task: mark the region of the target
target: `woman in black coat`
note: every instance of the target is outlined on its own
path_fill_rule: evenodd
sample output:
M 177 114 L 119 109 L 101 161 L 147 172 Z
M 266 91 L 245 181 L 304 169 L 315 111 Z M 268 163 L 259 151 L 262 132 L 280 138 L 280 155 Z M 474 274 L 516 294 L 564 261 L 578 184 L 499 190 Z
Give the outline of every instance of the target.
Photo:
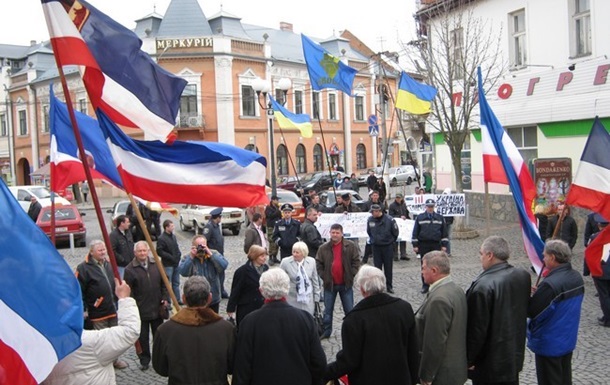
M 247 253 L 248 261 L 236 270 L 233 277 L 231 292 L 226 310 L 229 317 L 233 317 L 237 307 L 236 323 L 238 325 L 245 316 L 251 312 L 260 308 L 264 304 L 264 300 L 259 290 L 259 279 L 261 274 L 269 268 L 266 264 L 268 255 L 266 249 L 258 245 L 252 245 Z

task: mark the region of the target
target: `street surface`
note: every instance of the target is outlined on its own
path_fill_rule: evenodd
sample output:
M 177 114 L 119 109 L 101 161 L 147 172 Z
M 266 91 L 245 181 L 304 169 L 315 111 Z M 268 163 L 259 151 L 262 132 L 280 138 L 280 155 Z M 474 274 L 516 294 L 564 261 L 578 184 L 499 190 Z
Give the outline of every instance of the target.
M 600 384 L 607 383 L 607 355 L 610 338 L 610 329 L 598 326 L 596 320 L 601 314 L 598 298 L 594 296 L 595 290 L 591 277 L 585 277 L 586 288 L 577 347 L 573 355 L 573 384 Z M 511 254 L 510 263 L 530 270 L 530 264 L 524 252 L 519 224 L 496 221 L 492 221 L 488 226 L 481 218 L 470 218 L 469 225 L 479 231 L 480 237 L 469 240 L 454 240 L 452 244 L 451 275 L 454 281 L 465 290 L 481 271 L 478 251 L 488 229 L 490 235 L 499 235 L 505 237 L 511 246 Z M 408 250 L 410 261 L 394 262 L 394 283 L 395 295 L 408 301 L 416 310 L 425 297 L 420 293 L 421 285 L 419 260 L 415 259 L 410 244 Z M 122 358 L 129 363 L 129 368 L 117 371 L 117 383 L 121 385 L 144 384 L 166 384 L 168 380 L 157 375 L 152 368 L 143 372 L 138 369 L 138 362 L 135 349 L 131 348 Z M 246 261 L 243 251 L 244 230 L 236 237 L 227 230 L 224 231 L 226 256 L 230 263 L 227 269 L 225 287 L 230 290 L 233 272 Z M 343 317 L 340 301 L 336 301 L 335 308 L 333 332 L 330 338 L 322 342 L 329 361 L 334 360 L 336 354 L 341 348 L 341 321 Z M 87 243 L 94 239 L 102 239 L 101 234 L 93 206 L 89 204 L 79 206 L 87 214 L 84 218 L 88 230 Z M 520 379 L 521 384 L 536 384 L 534 355 L 526 350 L 525 364 Z M 178 219 L 165 212 L 160 220 L 173 219 L 176 224 L 176 233 L 183 255 L 188 252 L 193 232 L 184 232 L 179 230 Z M 61 248 L 60 252 L 73 269 L 81 262 L 87 252 L 88 248 L 76 248 L 73 253 L 69 248 Z M 582 245 L 582 237 L 583 229 L 579 229 L 579 239 L 574 250 L 573 265 L 578 271 L 582 271 L 584 249 Z M 109 216 L 106 212 L 118 198 L 102 200 L 105 223 L 109 229 Z M 227 300 L 223 300 L 220 308 L 222 316 L 226 317 L 225 311 Z M 360 240 L 360 247 L 364 251 L 364 240 Z M 358 294 L 355 298 L 356 303 L 362 298 Z M 537 278 L 532 275 L 532 283 Z

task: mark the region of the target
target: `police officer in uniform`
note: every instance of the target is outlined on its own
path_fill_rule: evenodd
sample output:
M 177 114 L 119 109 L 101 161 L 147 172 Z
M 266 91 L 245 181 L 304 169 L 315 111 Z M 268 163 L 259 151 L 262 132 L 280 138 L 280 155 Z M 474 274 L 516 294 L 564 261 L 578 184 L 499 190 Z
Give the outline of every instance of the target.
M 427 199 L 425 203 L 426 207 L 426 211 L 418 215 L 415 220 L 412 236 L 412 243 L 414 252 L 422 257 L 430 251 L 437 250 L 441 250 L 447 252 L 447 248 L 449 240 L 448 237 L 447 227 L 443 216 L 434 211 L 435 205 L 434 199 Z M 422 288 L 421 293 L 424 294 L 428 292 L 429 286 L 424 282 L 422 276 Z M 420 258 L 420 263 L 422 263 L 422 258 Z
M 383 270 L 386 278 L 387 293 L 394 293 L 392 283 L 393 269 L 393 248 L 399 234 L 398 226 L 395 219 L 385 214 L 382 208 L 379 204 L 373 204 L 370 211 L 372 215 L 367 219 L 367 230 L 372 248 L 373 260 L 375 267 Z
M 220 254 L 224 256 L 224 238 L 222 230 L 221 220 L 223 208 L 216 208 L 209 212 L 211 216 L 207 224 L 204 226 L 203 233 L 207 240 L 207 245 L 210 249 L 218 251 Z M 219 275 L 221 287 L 221 295 L 223 299 L 230 298 L 224 287 L 225 275 L 224 271 Z
M 294 208 L 290 203 L 286 203 L 281 206 L 281 210 L 283 214 L 283 219 L 278 220 L 275 225 L 272 237 L 272 240 L 280 247 L 280 258 L 282 259 L 292 255 L 292 246 L 297 242 L 300 229 L 300 222 L 291 218 Z

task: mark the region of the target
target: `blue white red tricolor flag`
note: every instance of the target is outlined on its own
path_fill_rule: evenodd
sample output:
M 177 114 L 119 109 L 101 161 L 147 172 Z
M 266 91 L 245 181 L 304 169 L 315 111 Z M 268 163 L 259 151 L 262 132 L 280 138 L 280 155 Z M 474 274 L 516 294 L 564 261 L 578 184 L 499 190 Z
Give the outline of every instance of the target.
M 209 142 L 194 142 L 176 141 L 171 145 L 158 141 L 143 141 L 133 140 L 122 132 L 102 111 L 98 110 L 98 120 L 112 154 L 126 191 L 146 200 L 228 207 L 248 207 L 268 203 L 265 187 L 266 160 L 260 154 L 223 143 Z
M 47 377 L 55 365 L 62 359 L 80 346 L 83 326 L 83 308 L 80 286 L 69 266 L 44 233 L 27 215 L 2 181 L 0 185 L 0 206 L 3 210 L 0 221 L 0 383 L 27 385 L 40 383 Z
M 610 135 L 597 117 L 596 117 L 582 154 L 578 168 L 566 199 L 566 204 L 589 209 L 598 213 L 606 219 L 610 219 L 610 157 L 609 153 L 610 143 Z M 610 243 L 610 226 L 607 226 L 585 250 L 585 259 L 593 277 L 598 277 L 602 275 L 601 261 L 605 244 Z
M 540 237 L 537 227 L 536 219 L 532 211 L 532 205 L 536 192 L 535 186 L 526 164 L 518 150 L 494 114 L 486 99 L 483 87 L 482 76 L 480 66 L 478 72 L 478 91 L 480 110 L 484 175 L 485 182 L 492 182 L 509 185 L 516 205 L 520 220 L 526 253 L 538 274 L 542 266 L 544 243 Z
M 69 1 L 53 0 L 41 0 L 54 52 L 58 65 L 78 65 L 90 99 L 95 109 L 100 108 L 116 123 L 127 127 L 140 128 L 151 138 L 166 141 L 174 128 L 182 91 L 187 83 L 159 66 L 147 54 L 140 50 L 142 42 L 135 34 L 98 10 L 83 0 L 74 1 L 71 5 Z
M 50 86 L 50 104 L 49 115 L 51 142 L 50 147 L 51 169 L 52 167 L 51 190 L 56 192 L 64 189 L 68 186 L 86 179 L 85 171 L 79 157 L 77 144 L 68 112 L 67 106 L 55 97 L 52 86 Z M 93 178 L 105 180 L 118 188 L 122 188 L 122 182 L 108 146 L 96 120 L 80 112 L 75 110 L 75 114 L 81 135 L 87 159 Z

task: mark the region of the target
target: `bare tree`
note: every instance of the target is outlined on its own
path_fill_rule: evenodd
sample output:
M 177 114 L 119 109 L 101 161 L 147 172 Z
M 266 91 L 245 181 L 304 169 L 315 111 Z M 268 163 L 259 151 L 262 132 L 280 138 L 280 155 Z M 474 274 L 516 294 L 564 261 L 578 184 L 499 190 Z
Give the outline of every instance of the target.
M 501 53 L 501 30 L 495 33 L 488 21 L 475 17 L 468 0 L 439 0 L 433 5 L 419 11 L 416 16 L 419 24 L 418 33 L 418 40 L 408 43 L 405 48 L 411 53 L 410 58 L 413 64 L 425 79 L 426 83 L 435 87 L 439 92 L 432 104 L 432 111 L 427 121 L 442 134 L 450 150 L 457 191 L 463 192 L 461 153 L 472 126 L 478 127 L 478 122 L 472 120 L 479 116 L 476 107 L 478 103 L 476 82 L 478 65 L 482 67 L 484 83 L 488 89 L 494 86 L 499 80 L 506 66 Z

